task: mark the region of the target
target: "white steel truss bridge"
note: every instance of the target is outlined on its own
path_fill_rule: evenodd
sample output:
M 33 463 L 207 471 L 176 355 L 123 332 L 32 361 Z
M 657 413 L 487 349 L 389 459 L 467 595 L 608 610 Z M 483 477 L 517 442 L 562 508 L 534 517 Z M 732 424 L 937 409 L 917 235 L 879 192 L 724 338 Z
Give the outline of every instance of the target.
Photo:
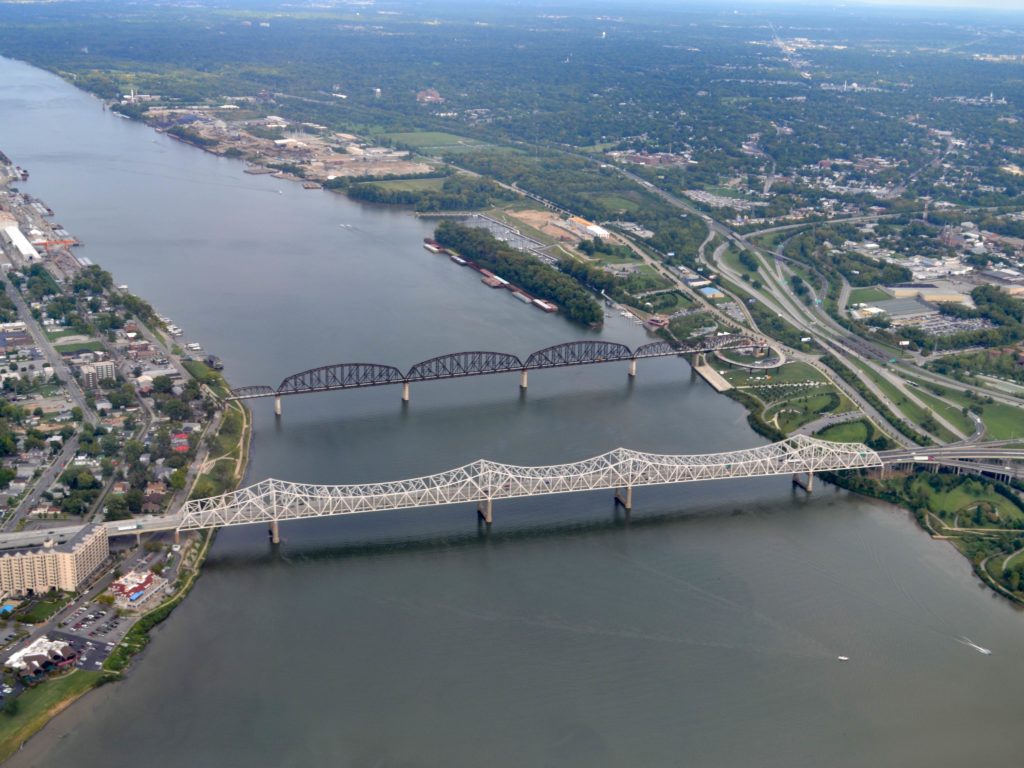
M 800 435 L 775 443 L 731 452 L 691 455 L 660 455 L 621 448 L 577 462 L 547 466 L 520 466 L 481 460 L 437 474 L 389 482 L 343 485 L 313 485 L 269 479 L 219 496 L 187 502 L 182 509 L 177 530 L 197 530 L 249 524 L 269 524 L 274 542 L 279 542 L 278 524 L 283 521 L 476 502 L 478 515 L 489 524 L 492 519 L 492 503 L 496 500 L 610 489 L 625 509 L 631 509 L 633 487 L 778 475 L 807 476 L 802 484 L 808 491 L 815 472 L 883 467 L 882 457 L 864 445 L 828 442 Z

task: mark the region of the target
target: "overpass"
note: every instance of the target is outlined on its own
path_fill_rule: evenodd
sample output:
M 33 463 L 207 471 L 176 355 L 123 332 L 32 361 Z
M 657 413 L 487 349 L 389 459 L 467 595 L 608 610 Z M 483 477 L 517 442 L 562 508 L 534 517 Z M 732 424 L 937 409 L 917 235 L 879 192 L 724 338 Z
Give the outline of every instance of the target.
M 524 360 L 514 354 L 489 351 L 470 351 L 447 354 L 416 363 L 405 373 L 395 366 L 372 363 L 338 363 L 315 368 L 288 376 L 276 388 L 265 385 L 249 386 L 233 389 L 228 399 L 240 401 L 273 397 L 275 401 L 275 414 L 281 415 L 281 398 L 285 396 L 387 385 L 402 385 L 402 401 L 410 401 L 410 383 L 519 372 L 521 389 L 528 388 L 528 371 L 621 361 L 629 363 L 629 376 L 636 377 L 638 359 L 643 359 L 693 354 L 699 357 L 709 352 L 750 347 L 766 346 L 766 341 L 748 336 L 730 334 L 699 339 L 681 344 L 660 341 L 642 345 L 634 350 L 623 344 L 608 341 L 588 340 L 563 343 L 533 352 Z

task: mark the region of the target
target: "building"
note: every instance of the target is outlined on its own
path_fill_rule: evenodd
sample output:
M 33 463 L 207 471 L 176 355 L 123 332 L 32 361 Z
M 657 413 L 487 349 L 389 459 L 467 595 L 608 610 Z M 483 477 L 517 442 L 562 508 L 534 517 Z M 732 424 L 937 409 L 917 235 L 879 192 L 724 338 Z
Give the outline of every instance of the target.
M 82 385 L 84 389 L 94 389 L 98 387 L 99 379 L 97 370 L 95 366 L 91 364 L 88 364 L 79 366 L 79 373 Z
M 43 635 L 24 648 L 11 655 L 4 664 L 6 668 L 14 670 L 23 678 L 28 678 L 30 682 L 41 679 L 50 671 L 64 668 L 73 664 L 78 657 L 77 653 L 68 642 L 61 640 L 50 640 L 47 636 Z
M 23 595 L 43 593 L 56 589 L 72 592 L 78 591 L 106 560 L 109 554 L 107 530 L 102 526 L 85 526 L 76 531 L 60 544 L 57 537 L 46 539 L 40 546 L 21 547 L 0 552 L 0 595 Z
M 97 361 L 99 362 L 92 363 L 99 381 L 110 380 L 116 380 L 116 365 L 111 361 Z
M 9 247 L 16 265 L 40 261 L 41 257 L 37 251 L 25 237 L 17 225 L 9 225 L 0 230 L 0 242 Z
M 167 584 L 167 580 L 151 571 L 132 571 L 111 584 L 109 591 L 114 595 L 116 604 L 121 608 L 129 608 L 136 607 L 144 603 L 154 594 Z
M 893 326 L 901 326 L 916 325 L 928 318 L 939 314 L 937 308 L 923 301 L 917 297 L 910 297 L 873 302 L 871 307 L 885 313 Z

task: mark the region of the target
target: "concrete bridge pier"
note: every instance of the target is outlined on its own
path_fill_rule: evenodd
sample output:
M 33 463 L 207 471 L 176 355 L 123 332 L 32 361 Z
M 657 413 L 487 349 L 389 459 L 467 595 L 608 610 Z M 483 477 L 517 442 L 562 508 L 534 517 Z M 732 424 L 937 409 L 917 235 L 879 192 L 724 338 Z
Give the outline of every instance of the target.
M 272 520 L 270 524 L 269 533 L 270 540 L 273 545 L 279 545 L 281 540 L 280 538 L 279 525 L 278 520 Z
M 493 517 L 492 513 L 493 509 L 493 503 L 492 499 L 485 499 L 478 502 L 477 508 L 478 518 L 488 525 L 491 525 L 493 521 Z
M 617 490 L 615 496 L 615 502 L 623 507 L 628 513 L 632 508 L 632 486 L 628 486 Z
M 410 391 L 409 382 L 403 382 L 402 389 L 402 400 L 404 403 L 408 403 L 410 399 Z
M 638 359 L 634 358 L 630 360 L 628 372 L 629 377 L 635 378 L 637 374 L 637 360 Z
M 280 395 L 275 395 L 274 404 L 274 410 L 275 416 L 280 417 L 282 414 L 282 404 Z
M 793 474 L 793 484 L 803 489 L 807 494 L 811 494 L 813 491 L 813 482 L 814 472 L 806 472 L 806 480 L 801 479 L 800 474 Z
M 526 390 L 528 386 L 528 370 L 524 368 L 521 370 L 520 379 L 520 383 L 519 385 L 521 390 Z

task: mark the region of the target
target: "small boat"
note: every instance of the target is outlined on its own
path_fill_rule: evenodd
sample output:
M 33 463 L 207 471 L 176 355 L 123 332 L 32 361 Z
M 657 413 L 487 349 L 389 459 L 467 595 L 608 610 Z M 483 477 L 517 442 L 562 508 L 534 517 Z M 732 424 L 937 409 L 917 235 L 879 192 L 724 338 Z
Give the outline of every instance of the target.
M 837 660 L 843 662 L 849 661 L 849 657 L 844 655 L 839 655 L 838 657 L 837 655 Z

